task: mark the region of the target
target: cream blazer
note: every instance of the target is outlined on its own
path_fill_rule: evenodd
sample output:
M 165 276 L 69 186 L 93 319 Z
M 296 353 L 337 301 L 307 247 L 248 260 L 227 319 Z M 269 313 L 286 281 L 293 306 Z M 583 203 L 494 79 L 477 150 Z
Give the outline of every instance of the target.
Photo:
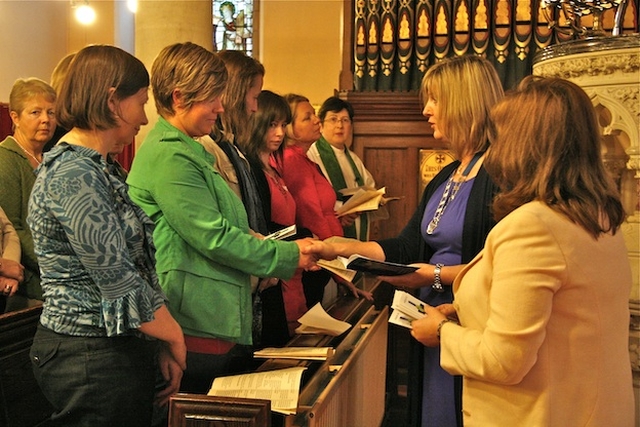
M 448 322 L 441 330 L 441 366 L 452 374 L 464 375 L 463 410 L 465 427 L 482 426 L 570 427 L 575 426 L 634 427 L 634 401 L 628 344 L 629 316 L 628 303 L 632 279 L 623 237 L 619 231 L 615 236 L 607 235 L 596 240 L 566 218 L 539 202 L 531 202 L 517 209 L 498 223 L 488 236 L 484 250 L 459 274 L 454 283 L 454 303 L 462 327 Z

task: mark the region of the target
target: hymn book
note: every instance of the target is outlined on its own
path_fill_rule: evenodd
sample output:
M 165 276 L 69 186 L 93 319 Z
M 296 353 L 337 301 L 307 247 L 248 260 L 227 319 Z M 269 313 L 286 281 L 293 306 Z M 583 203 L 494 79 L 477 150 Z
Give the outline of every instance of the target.
M 340 190 L 340 193 L 350 197 L 345 203 L 336 210 L 338 217 L 350 214 L 376 210 L 381 206 L 392 200 L 397 200 L 401 197 L 396 197 L 384 198 L 386 188 L 384 187 L 378 190 L 368 187 L 358 187 L 356 188 Z

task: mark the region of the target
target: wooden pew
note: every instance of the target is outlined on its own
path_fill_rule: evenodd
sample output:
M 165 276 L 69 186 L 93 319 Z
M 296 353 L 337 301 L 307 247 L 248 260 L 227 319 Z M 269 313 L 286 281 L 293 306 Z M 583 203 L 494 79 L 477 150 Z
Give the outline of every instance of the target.
M 0 315 L 0 427 L 25 427 L 34 426 L 43 427 L 51 425 L 49 418 L 53 410 L 49 403 L 39 389 L 32 371 L 29 353 L 42 308 L 38 306 L 24 310 Z
M 169 427 L 271 427 L 271 402 L 267 400 L 221 397 L 196 394 L 179 393 L 170 398 L 169 417 Z

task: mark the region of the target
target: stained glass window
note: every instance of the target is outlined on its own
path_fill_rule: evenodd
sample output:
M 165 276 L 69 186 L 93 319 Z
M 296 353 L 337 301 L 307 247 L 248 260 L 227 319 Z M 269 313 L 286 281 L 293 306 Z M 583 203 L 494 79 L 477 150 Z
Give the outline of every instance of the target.
M 240 50 L 252 57 L 253 51 L 253 0 L 213 0 L 213 42 L 214 50 L 218 51 L 223 50 Z

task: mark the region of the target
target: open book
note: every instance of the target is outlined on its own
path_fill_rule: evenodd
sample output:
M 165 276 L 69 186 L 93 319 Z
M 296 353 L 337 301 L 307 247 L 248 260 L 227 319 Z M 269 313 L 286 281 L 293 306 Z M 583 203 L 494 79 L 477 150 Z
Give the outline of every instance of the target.
M 411 329 L 411 322 L 421 318 L 426 315 L 425 309 L 426 303 L 404 291 L 398 290 L 396 289 L 391 307 L 393 310 L 388 322 Z
M 348 330 L 351 326 L 349 323 L 338 320 L 332 317 L 325 311 L 320 303 L 318 303 L 297 320 L 301 324 L 295 331 L 297 334 L 323 334 L 333 336 L 338 336 Z
M 336 259 L 328 261 L 322 259 L 317 261 L 317 265 L 349 282 L 353 282 L 353 280 L 357 272 L 353 270 L 347 269 L 346 264 L 346 259 L 342 257 L 337 257 Z
M 208 395 L 271 400 L 271 410 L 286 415 L 295 414 L 297 410 L 301 380 L 305 367 L 294 367 L 284 369 L 223 377 L 219 377 L 214 380 Z
M 401 199 L 397 197 L 384 198 L 386 188 L 384 187 L 378 190 L 368 187 L 359 187 L 354 189 L 346 189 L 340 190 L 340 193 L 346 196 L 352 195 L 341 207 L 336 210 L 337 216 L 342 216 L 354 213 L 377 210 L 382 205 L 386 204 L 388 201 Z

